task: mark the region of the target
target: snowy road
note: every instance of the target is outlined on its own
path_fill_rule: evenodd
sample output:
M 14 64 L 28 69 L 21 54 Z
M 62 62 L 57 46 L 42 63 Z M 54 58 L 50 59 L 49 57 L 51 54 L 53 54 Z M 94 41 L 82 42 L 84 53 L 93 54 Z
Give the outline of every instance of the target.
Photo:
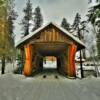
M 0 100 L 100 100 L 100 78 L 87 78 L 82 80 L 76 79 L 77 80 L 72 80 L 60 77 L 58 75 L 59 79 L 55 79 L 53 74 L 49 76 L 45 79 L 41 76 L 34 78 L 27 78 L 22 75 L 4 74 L 6 75 L 0 76 Z

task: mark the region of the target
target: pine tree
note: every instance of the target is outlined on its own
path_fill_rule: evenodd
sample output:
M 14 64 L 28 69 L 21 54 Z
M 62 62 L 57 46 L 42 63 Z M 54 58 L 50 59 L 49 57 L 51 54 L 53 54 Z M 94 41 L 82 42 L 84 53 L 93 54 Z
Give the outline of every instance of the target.
M 62 22 L 61 23 L 61 27 L 62 27 L 68 31 L 70 31 L 70 25 L 67 21 L 66 18 L 63 18 Z
M 0 5 L 1 7 L 4 3 L 4 0 L 0 0 Z
M 72 24 L 73 29 L 77 31 L 77 35 L 80 40 L 81 40 L 81 28 L 80 30 L 81 17 L 79 13 L 77 13 L 75 17 L 75 19 L 73 25 Z M 84 75 L 82 63 L 82 51 L 81 50 L 79 51 L 80 57 L 80 66 L 81 74 L 81 78 L 84 78 Z
M 94 7 L 95 11 L 93 12 L 97 15 L 94 16 L 96 16 L 95 20 L 95 24 L 94 22 L 96 29 L 95 29 L 97 33 L 97 50 L 99 61 L 100 59 L 100 1 L 98 5 Z
M 27 0 L 26 6 L 23 11 L 25 15 L 23 19 L 22 18 L 22 23 L 20 24 L 24 27 L 22 27 L 23 31 L 22 35 L 23 33 L 25 37 L 27 35 L 29 34 L 29 29 L 31 24 L 30 23 L 31 19 L 32 21 L 32 2 L 31 4 L 30 0 Z
M 34 13 L 34 26 L 32 30 L 33 31 L 34 31 L 40 27 L 42 26 L 43 22 L 43 17 L 42 16 L 40 7 L 36 7 Z
M 88 21 L 91 22 L 92 26 L 93 25 L 95 33 L 96 33 L 97 39 L 97 47 L 98 57 L 100 60 L 100 1 L 98 0 L 97 1 L 97 5 L 90 7 L 87 15 L 88 17 Z M 91 0 L 91 2 L 92 2 L 92 1 Z
M 81 20 L 81 17 L 79 13 L 77 13 L 75 17 L 74 22 L 72 26 L 74 30 L 78 30 Z
M 8 3 L 8 9 L 7 7 L 8 11 L 8 16 L 7 14 L 8 18 L 7 21 L 8 27 L 7 25 L 9 34 L 9 40 L 12 45 L 11 46 L 13 49 L 14 45 L 14 22 L 18 16 L 17 13 L 16 11 L 15 13 L 14 6 L 15 6 L 14 1 L 16 0 L 10 0 Z
M 80 40 L 84 41 L 84 35 L 85 31 L 88 32 L 88 30 L 86 28 L 87 21 L 81 21 L 81 17 L 79 13 L 77 13 L 75 17 L 74 24 L 73 22 L 72 28 L 78 33 L 77 36 Z
M 96 45 L 97 47 L 97 51 L 98 55 L 96 59 L 95 58 L 95 54 L 93 58 L 95 64 L 95 61 L 97 61 L 97 59 L 100 60 L 100 1 L 98 0 L 96 0 L 97 5 L 96 3 L 95 6 L 91 6 L 89 9 L 87 16 L 88 18 L 88 22 L 92 22 L 91 23 L 94 29 L 93 32 L 94 30 L 94 34 L 96 34 L 97 40 L 97 45 Z M 98 67 L 96 63 L 95 65 L 95 69 L 97 77 L 99 74 Z M 90 3 L 92 3 L 92 0 L 91 1 Z
M 6 73 L 5 72 L 5 60 L 7 57 L 11 57 L 13 52 L 12 53 L 14 46 L 13 44 L 12 46 L 12 42 L 14 43 L 12 40 L 11 42 L 12 38 L 13 30 L 14 27 L 12 27 L 13 25 L 13 20 L 17 19 L 16 18 L 14 14 L 13 16 L 11 13 L 13 11 L 14 13 L 14 10 L 12 6 L 14 2 L 12 1 L 14 0 L 5 0 L 4 5 L 4 6 L 0 8 L 0 9 L 2 12 L 1 16 L 0 17 L 0 21 L 1 19 L 0 24 L 2 27 L 0 31 L 0 56 L 2 64 L 1 73 L 2 74 Z M 10 19 L 9 21 L 9 18 L 14 18 L 14 19 Z M 11 21 L 12 23 L 8 23 Z

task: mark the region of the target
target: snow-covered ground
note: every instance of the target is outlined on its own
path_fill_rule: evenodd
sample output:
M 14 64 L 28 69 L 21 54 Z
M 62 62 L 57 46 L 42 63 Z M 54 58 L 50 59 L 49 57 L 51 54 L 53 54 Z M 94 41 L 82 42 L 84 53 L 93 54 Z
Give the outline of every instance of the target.
M 86 62 L 82 64 L 82 65 L 84 72 L 88 71 L 86 72 L 93 71 L 95 72 L 97 67 L 99 75 L 100 73 L 100 63 L 99 61 L 98 65 L 94 66 L 93 64 L 95 63 L 91 62 Z M 76 74 L 78 78 L 81 78 L 81 74 L 80 65 L 79 63 L 76 63 Z M 89 77 L 93 76 L 93 75 L 92 73 Z M 86 77 L 88 77 L 87 75 Z
M 5 73 L 7 73 L 12 72 L 16 67 L 17 69 L 17 65 L 14 61 L 14 63 L 6 63 L 5 69 Z M 0 64 L 0 75 L 1 73 L 1 62 Z
M 15 75 L 11 73 L 6 73 L 8 74 L 2 75 L 0 77 L 0 100 L 100 100 L 100 78 L 86 78 L 81 80 L 77 79 L 73 80 L 62 77 L 61 78 L 58 74 L 58 79 L 55 79 L 55 77 L 51 76 L 51 78 L 47 76 L 48 77 L 44 79 L 42 75 L 39 77 L 34 78 L 36 77 L 27 78 L 22 75 Z
M 6 63 L 5 72 L 6 73 L 12 72 L 13 70 L 17 68 L 17 62 L 13 62 L 15 63 Z M 46 61 L 46 63 L 43 62 L 44 69 L 45 68 L 55 68 L 56 70 L 57 66 L 57 62 L 55 61 Z M 95 66 L 86 66 L 87 63 L 83 63 L 83 69 L 86 70 L 95 70 Z M 76 62 L 76 69 L 77 77 L 81 78 L 80 71 L 80 64 L 77 64 Z M 100 62 L 98 68 L 100 74 Z M 1 70 L 1 63 L 0 65 L 0 72 Z M 91 64 L 91 63 L 94 64 L 92 62 L 87 62 Z M 1 75 L 1 71 L 0 73 Z
M 45 62 L 47 63 L 43 62 L 43 67 L 45 68 L 49 68 L 47 67 L 52 68 L 57 68 L 57 62 L 55 61 L 47 61 Z
M 22 75 L 13 74 L 12 71 L 16 66 L 16 63 L 14 67 L 13 64 L 8 63 L 6 67 L 6 74 L 2 75 L 0 75 L 0 100 L 100 100 L 100 77 L 97 78 L 93 77 L 88 77 L 81 80 L 79 79 L 74 79 L 74 80 L 66 78 L 61 76 L 57 73 L 54 73 L 54 72 L 50 74 L 51 73 L 47 74 L 45 73 L 39 74 L 34 77 L 29 78 Z M 43 74 L 44 75 L 48 76 L 45 78 L 43 78 Z M 58 79 L 55 78 L 56 74 L 58 77 Z M 52 64 L 56 65 L 55 63 Z

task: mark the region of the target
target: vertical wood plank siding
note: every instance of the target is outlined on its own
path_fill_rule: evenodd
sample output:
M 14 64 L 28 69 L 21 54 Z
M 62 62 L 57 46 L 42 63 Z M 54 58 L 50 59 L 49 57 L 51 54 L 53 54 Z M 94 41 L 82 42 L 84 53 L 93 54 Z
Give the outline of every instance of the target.
M 60 31 L 55 28 L 50 28 L 52 29 L 43 30 L 41 33 L 40 39 L 38 39 L 38 43 L 39 41 L 48 42 L 54 42 L 59 41 L 63 42 L 68 41 L 70 43 L 72 43 L 72 41 L 65 36 L 67 35 L 62 34 Z

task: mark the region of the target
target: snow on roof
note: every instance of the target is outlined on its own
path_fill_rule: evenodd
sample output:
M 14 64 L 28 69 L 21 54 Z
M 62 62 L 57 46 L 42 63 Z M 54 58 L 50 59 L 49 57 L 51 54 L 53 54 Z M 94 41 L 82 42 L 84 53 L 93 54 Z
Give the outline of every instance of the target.
M 85 47 L 85 44 L 80 40 L 76 37 L 74 36 L 70 33 L 60 26 L 57 25 L 57 24 L 50 22 L 48 23 L 34 31 L 35 32 L 32 32 L 28 35 L 22 38 L 20 38 L 22 39 L 18 41 L 15 45 L 15 47 L 16 47 L 27 40 L 28 39 L 32 37 L 33 36 L 46 27 L 51 24 L 58 28 L 59 29 L 68 36 L 81 45 Z

